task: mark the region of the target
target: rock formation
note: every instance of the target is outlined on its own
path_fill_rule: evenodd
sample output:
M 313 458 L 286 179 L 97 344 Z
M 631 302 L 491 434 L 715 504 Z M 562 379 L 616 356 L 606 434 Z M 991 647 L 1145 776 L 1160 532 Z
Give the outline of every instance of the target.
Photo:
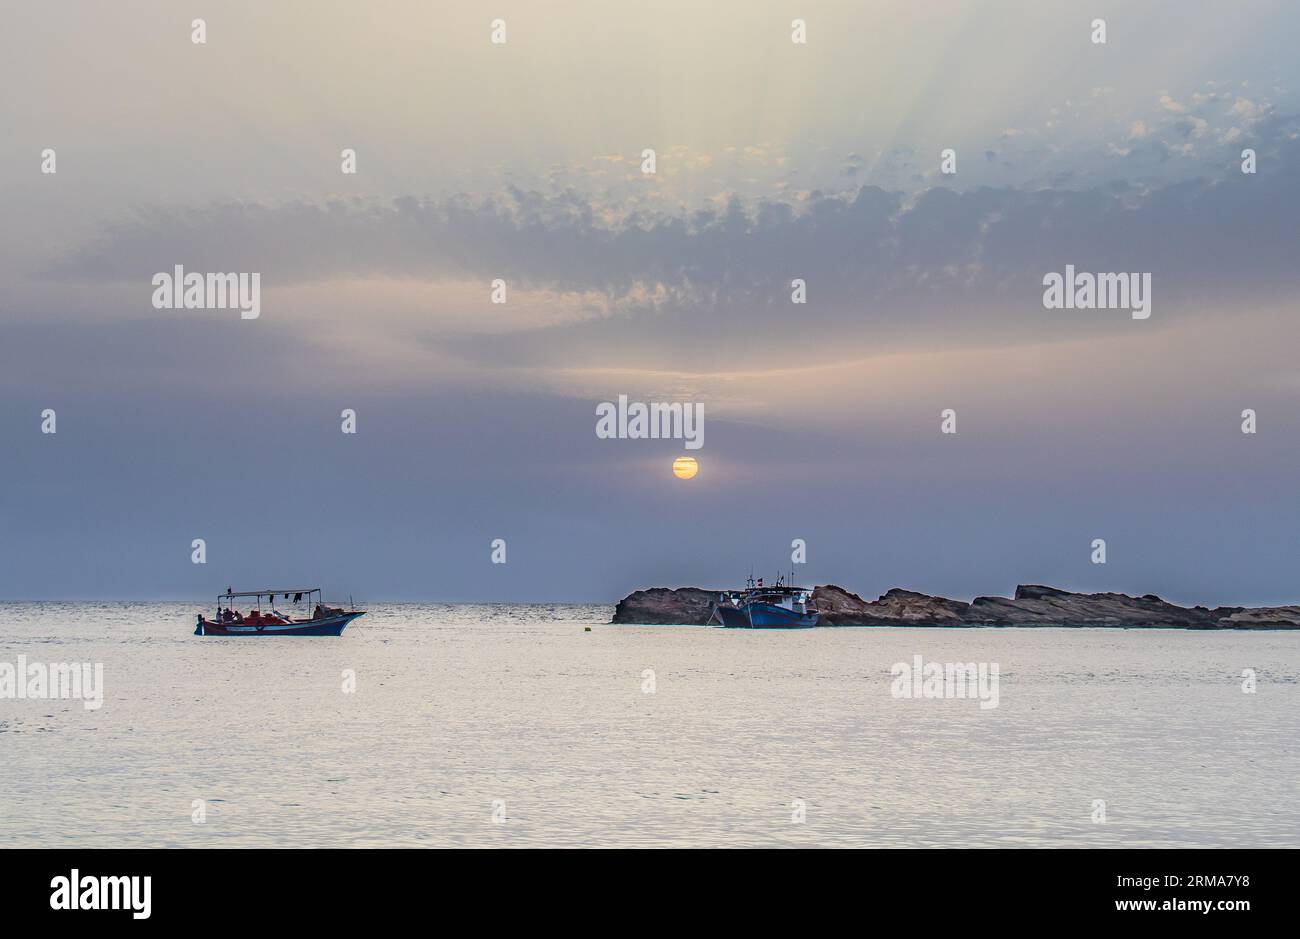
M 971 604 L 967 614 L 967 622 L 980 625 L 1017 626 L 1065 625 L 1095 627 L 1143 627 L 1212 628 L 1215 623 L 1212 612 L 1203 607 L 1185 608 L 1166 602 L 1153 595 L 1136 598 L 1116 593 L 1080 594 L 1038 585 L 1016 587 L 1014 598 L 978 597 Z
M 700 625 L 708 623 L 713 603 L 717 598 L 718 592 L 699 588 L 685 587 L 680 589 L 658 588 L 636 591 L 620 601 L 616 608 L 612 622 L 617 623 Z
M 894 588 L 872 602 L 833 584 L 815 587 L 812 604 L 821 612 L 821 626 L 963 626 L 1173 628 L 1202 629 L 1300 629 L 1300 606 L 1265 608 L 1178 606 L 1153 595 L 1134 597 L 1117 593 L 1080 594 L 1042 585 L 1018 585 L 1013 597 L 978 597 L 970 603 Z M 657 588 L 635 591 L 618 604 L 612 623 L 704 625 L 720 591 L 686 587 L 677 589 Z
M 892 589 L 874 601 L 867 601 L 835 585 L 816 587 L 813 594 L 813 605 L 822 612 L 822 625 L 917 625 L 961 626 L 966 624 L 964 617 L 970 604 L 897 588 Z

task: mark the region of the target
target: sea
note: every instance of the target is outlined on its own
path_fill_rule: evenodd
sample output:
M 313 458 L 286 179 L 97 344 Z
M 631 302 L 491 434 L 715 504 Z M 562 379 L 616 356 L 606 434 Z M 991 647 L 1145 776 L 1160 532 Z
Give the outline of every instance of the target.
M 0 603 L 0 669 L 76 663 L 103 667 L 99 698 L 30 698 L 0 686 L 0 844 L 11 847 L 776 846 L 788 847 L 1294 847 L 1300 844 L 1300 632 L 1057 628 L 832 628 L 754 631 L 699 627 L 610 625 L 612 606 L 375 604 L 339 638 L 203 638 L 192 636 L 197 602 Z M 918 695 L 907 668 L 982 665 L 997 694 L 979 697 L 958 678 Z

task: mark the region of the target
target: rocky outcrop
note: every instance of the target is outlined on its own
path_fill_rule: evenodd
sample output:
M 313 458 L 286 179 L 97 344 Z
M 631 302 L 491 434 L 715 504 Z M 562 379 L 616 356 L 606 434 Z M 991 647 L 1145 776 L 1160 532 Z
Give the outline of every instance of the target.
M 1300 629 L 1300 606 L 1286 606 L 1273 608 L 1220 608 L 1231 611 L 1227 615 L 1218 620 L 1214 628 L 1259 629 Z
M 814 607 L 822 612 L 822 622 L 831 625 L 839 625 L 845 623 L 853 623 L 865 618 L 865 610 L 869 603 L 859 596 L 835 585 L 816 586 L 813 592 Z
M 979 597 L 970 603 L 894 588 L 871 602 L 837 585 L 823 585 L 813 589 L 814 606 L 821 612 L 821 624 L 829 626 L 945 626 L 1082 627 L 1221 629 L 1300 629 L 1300 606 L 1265 608 L 1178 606 L 1151 594 L 1135 597 L 1117 593 L 1080 594 L 1042 585 L 1018 585 L 1013 597 Z M 689 588 L 653 588 L 632 593 L 617 605 L 613 623 L 704 625 L 719 591 Z
M 720 592 L 691 587 L 684 587 L 679 589 L 657 588 L 635 591 L 618 603 L 612 621 L 613 623 L 646 624 L 704 625 L 708 622 L 713 604 Z
M 814 606 L 821 612 L 823 625 L 919 625 L 956 626 L 964 625 L 964 616 L 969 604 L 940 597 L 934 597 L 912 591 L 896 588 L 890 590 L 875 601 L 867 601 L 835 585 L 815 587 L 813 594 Z
M 1135 597 L 1117 593 L 1080 594 L 1040 585 L 1023 585 L 1016 588 L 1014 598 L 978 597 L 971 603 L 966 620 L 973 625 L 1009 626 L 1158 627 L 1185 628 L 1213 628 L 1216 622 L 1212 613 L 1204 607 L 1186 608 L 1169 603 L 1154 595 Z

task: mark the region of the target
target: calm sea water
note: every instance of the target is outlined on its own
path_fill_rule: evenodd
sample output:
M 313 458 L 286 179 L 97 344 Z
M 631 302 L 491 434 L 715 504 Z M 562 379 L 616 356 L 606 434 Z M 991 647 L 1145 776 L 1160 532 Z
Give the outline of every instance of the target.
M 103 662 L 105 703 L 97 711 L 68 700 L 0 700 L 0 843 L 12 846 L 480 846 L 581 845 L 842 846 L 1295 846 L 1300 843 L 1300 739 L 1300 634 L 1115 630 L 833 629 L 781 632 L 607 625 L 612 608 L 597 606 L 378 605 L 337 639 L 201 639 L 190 636 L 196 605 L 165 603 L 0 603 L 0 662 Z M 906 700 L 892 697 L 890 667 L 918 655 L 936 661 L 999 663 L 999 707 L 982 710 L 974 700 Z M 1257 693 L 1243 694 L 1241 673 L 1257 673 Z M 1091 820 L 1098 799 L 1106 801 L 1106 823 Z M 343 692 L 345 669 L 355 673 L 355 692 Z M 195 799 L 204 801 L 206 821 L 194 823 Z

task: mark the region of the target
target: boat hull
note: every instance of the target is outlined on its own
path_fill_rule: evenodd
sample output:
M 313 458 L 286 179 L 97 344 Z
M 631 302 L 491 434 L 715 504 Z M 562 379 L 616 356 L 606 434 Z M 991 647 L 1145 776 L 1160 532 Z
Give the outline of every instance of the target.
M 203 620 L 196 626 L 194 636 L 252 637 L 287 636 L 338 636 L 351 621 L 364 614 L 364 611 L 354 611 L 305 622 L 257 626 L 235 623 L 220 623 Z
M 810 628 L 816 626 L 819 620 L 819 614 L 802 614 L 771 604 L 758 602 L 746 604 L 738 607 L 726 604 L 716 604 L 710 621 L 724 627 L 733 628 Z

